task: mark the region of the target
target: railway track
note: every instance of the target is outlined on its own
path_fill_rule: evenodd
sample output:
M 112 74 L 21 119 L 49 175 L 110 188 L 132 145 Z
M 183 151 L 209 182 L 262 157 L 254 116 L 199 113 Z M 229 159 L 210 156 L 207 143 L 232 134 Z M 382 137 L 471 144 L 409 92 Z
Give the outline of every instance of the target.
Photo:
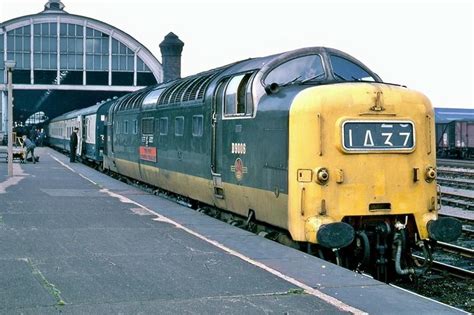
M 461 179 L 474 180 L 474 170 L 461 168 L 437 167 L 437 172 L 439 177 L 444 177 L 454 179 Z
M 442 195 L 441 201 L 443 205 L 455 206 L 456 207 L 468 210 L 474 210 L 474 191 L 466 189 L 458 189 L 447 187 L 441 187 L 441 197 Z
M 468 259 L 473 259 L 474 257 L 474 249 L 467 248 L 449 243 L 442 242 L 438 242 L 436 246 L 446 252 L 451 253 L 457 254 L 463 257 L 470 258 Z
M 459 167 L 471 169 L 474 169 L 474 161 L 472 160 L 463 160 L 443 159 L 437 159 L 437 165 L 440 166 Z
M 469 270 L 448 264 L 438 261 L 434 260 L 431 264 L 431 270 L 434 270 L 443 273 L 447 273 L 458 278 L 467 279 L 467 280 L 471 279 L 474 279 L 474 272 Z M 419 261 L 424 261 L 424 257 L 414 254 L 412 256 Z
M 438 177 L 437 179 L 437 183 L 442 186 L 447 187 L 451 187 L 465 189 L 469 190 L 469 189 L 473 190 L 472 189 L 474 186 L 474 179 L 461 179 L 446 177 Z
M 442 242 L 437 242 L 435 249 L 433 262 L 431 264 L 431 269 L 438 271 L 442 273 L 447 273 L 456 277 L 467 279 L 474 279 L 474 249 L 465 247 L 463 243 L 462 246 L 450 243 Z M 472 234 L 472 230 L 463 227 L 463 237 L 468 238 Z M 419 261 L 424 261 L 423 257 L 416 254 L 411 255 Z

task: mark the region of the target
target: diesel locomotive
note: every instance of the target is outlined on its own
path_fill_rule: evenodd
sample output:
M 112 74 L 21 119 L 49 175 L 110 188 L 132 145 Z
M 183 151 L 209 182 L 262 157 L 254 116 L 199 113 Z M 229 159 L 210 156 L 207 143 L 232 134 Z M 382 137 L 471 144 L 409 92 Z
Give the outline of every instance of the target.
M 431 246 L 437 241 L 452 241 L 460 235 L 462 225 L 454 219 L 438 217 L 440 195 L 436 182 L 436 154 L 434 113 L 430 102 L 424 95 L 399 85 L 384 83 L 379 76 L 353 57 L 336 49 L 313 47 L 245 60 L 195 75 L 150 87 L 97 106 L 87 113 L 102 112 L 94 116 L 95 124 L 85 123 L 86 113 L 69 113 L 52 121 L 49 135 L 53 144 L 67 142 L 72 127 L 81 127 L 83 139 L 95 138 L 95 156 L 84 149 L 76 154 L 99 161 L 104 169 L 153 185 L 186 197 L 193 201 L 211 205 L 287 232 L 292 240 L 312 252 L 322 253 L 353 269 L 366 270 L 385 282 L 393 275 L 415 274 L 416 268 L 410 254 L 413 249 L 420 248 L 429 261 Z M 62 124 L 66 129 L 56 129 Z

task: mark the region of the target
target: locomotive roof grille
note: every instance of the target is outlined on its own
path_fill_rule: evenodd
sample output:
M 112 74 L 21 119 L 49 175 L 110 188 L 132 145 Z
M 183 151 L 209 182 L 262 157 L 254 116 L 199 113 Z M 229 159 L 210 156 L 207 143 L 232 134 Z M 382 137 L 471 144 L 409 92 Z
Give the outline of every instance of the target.
M 136 94 L 131 98 L 130 99 L 127 104 L 126 109 L 135 109 L 140 108 L 141 105 L 144 97 L 150 90 L 151 88 L 149 87 L 142 90 Z
M 135 106 L 133 106 L 137 104 L 136 99 L 143 93 L 138 93 L 129 98 L 125 106 L 124 105 L 124 110 L 129 110 L 135 108 Z
M 201 77 L 197 77 L 195 78 L 189 82 L 189 84 L 184 92 L 182 96 L 182 101 L 185 101 L 190 99 L 190 97 L 192 89 L 196 83 L 197 81 L 198 83 L 201 79 Z
M 188 98 L 183 100 L 184 101 L 188 101 L 196 99 L 197 93 L 199 89 L 206 79 L 207 77 L 202 76 L 204 77 L 199 77 L 199 79 L 190 87 L 190 91 L 188 95 Z
M 160 105 L 164 105 L 169 104 L 169 98 L 175 87 L 181 83 L 181 81 L 178 81 L 174 83 L 169 87 L 161 94 L 157 104 Z
M 124 110 L 127 102 L 127 101 L 134 95 L 130 93 L 131 94 L 126 95 L 120 100 L 119 101 L 116 106 L 117 111 L 121 111 Z
M 157 103 L 159 105 L 164 105 L 177 104 L 181 102 L 199 101 L 203 99 L 207 88 L 214 77 L 219 73 L 221 69 L 220 68 L 214 71 L 209 72 L 197 77 L 193 77 L 181 80 L 178 81 L 172 84 L 161 94 Z
M 214 75 L 211 75 L 203 82 L 199 88 L 197 98 L 200 99 L 204 98 L 204 94 L 207 88 L 211 81 L 214 77 Z
M 154 86 L 153 87 L 149 87 L 141 90 L 138 92 L 134 93 L 130 93 L 124 96 L 119 99 L 114 107 L 114 111 L 116 112 L 130 110 L 140 108 L 141 105 L 144 98 L 148 93 Z
M 173 89 L 173 91 L 170 95 L 169 99 L 169 103 L 176 103 L 181 101 L 181 98 L 183 93 L 184 87 L 185 87 L 193 80 L 185 80 L 183 81 Z
M 134 108 L 139 108 L 141 104 L 142 104 L 144 99 L 148 94 L 152 88 L 147 88 L 138 96 L 134 105 Z

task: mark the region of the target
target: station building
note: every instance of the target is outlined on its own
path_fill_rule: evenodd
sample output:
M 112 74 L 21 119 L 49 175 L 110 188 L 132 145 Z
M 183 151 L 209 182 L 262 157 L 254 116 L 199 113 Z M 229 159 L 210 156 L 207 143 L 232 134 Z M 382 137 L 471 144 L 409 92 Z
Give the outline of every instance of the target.
M 183 43 L 171 32 L 160 45 L 163 57 L 163 66 L 149 50 L 127 33 L 106 23 L 87 17 L 70 14 L 64 10 L 64 4 L 58 0 L 49 0 L 41 13 L 19 17 L 0 23 L 0 108 L 1 112 L 0 133 L 6 133 L 7 123 L 7 70 L 5 64 L 5 60 L 14 60 L 16 64 L 12 73 L 14 104 L 13 114 L 15 123 L 24 123 L 29 120 L 40 121 L 47 117 L 52 118 L 74 109 L 90 106 L 102 100 L 125 94 L 153 84 L 163 82 L 165 74 L 168 81 L 180 76 L 180 60 Z

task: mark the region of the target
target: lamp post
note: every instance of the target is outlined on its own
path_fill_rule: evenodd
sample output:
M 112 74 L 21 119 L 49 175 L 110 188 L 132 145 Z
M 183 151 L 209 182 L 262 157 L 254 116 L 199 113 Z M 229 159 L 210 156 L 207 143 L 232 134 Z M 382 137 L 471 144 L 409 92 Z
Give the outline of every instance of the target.
M 15 66 L 17 62 L 10 60 L 5 61 L 5 66 L 7 70 L 8 76 L 8 105 L 7 109 L 8 115 L 8 124 L 7 128 L 8 138 L 8 175 L 9 177 L 13 176 L 13 100 L 12 77 L 12 73 Z

